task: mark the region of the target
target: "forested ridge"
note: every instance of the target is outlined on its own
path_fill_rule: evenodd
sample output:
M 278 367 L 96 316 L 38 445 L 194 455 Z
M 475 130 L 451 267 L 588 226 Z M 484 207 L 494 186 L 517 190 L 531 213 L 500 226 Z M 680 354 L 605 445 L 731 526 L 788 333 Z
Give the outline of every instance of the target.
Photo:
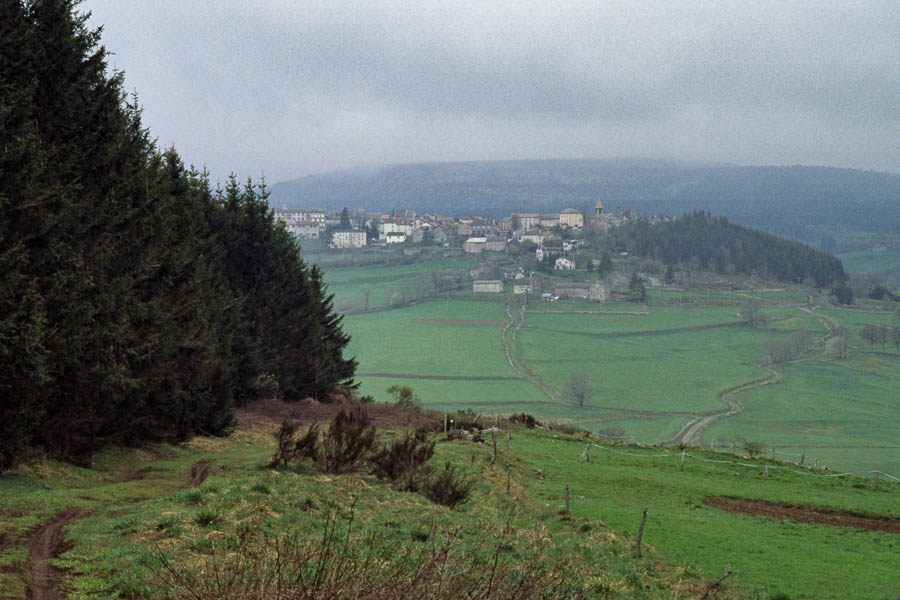
M 673 217 L 698 209 L 729 218 L 733 223 L 818 244 L 825 229 L 834 232 L 853 230 L 892 234 L 900 229 L 900 174 L 811 166 L 746 166 L 618 158 L 614 159 L 559 159 L 387 165 L 376 169 L 315 174 L 271 186 L 275 205 L 319 206 L 336 212 L 345 206 L 377 211 L 407 208 L 423 212 L 450 213 L 454 216 L 476 215 L 497 218 L 516 212 L 554 213 L 570 207 L 591 212 L 598 197 L 609 211 L 620 205 L 644 215 L 664 215 Z
M 233 425 L 232 407 L 276 390 L 285 398 L 325 397 L 335 384 L 352 382 L 356 361 L 342 357 L 348 341 L 317 268 L 304 263 L 296 243 L 272 218 L 266 185 L 230 179 L 224 189 L 213 189 L 204 173 L 185 166 L 174 149 L 159 151 L 143 125 L 137 100 L 124 95 L 122 73 L 109 74 L 98 31 L 89 31 L 73 0 L 0 1 L 0 441 L 0 468 L 11 465 L 31 449 L 61 458 L 80 459 L 106 444 L 181 440 L 196 433 L 225 434 Z
M 696 211 L 673 220 L 651 223 L 645 219 L 611 230 L 611 242 L 614 247 L 645 257 L 655 258 L 669 265 L 680 264 L 692 269 L 707 269 L 721 274 L 734 273 L 754 274 L 764 277 L 789 282 L 813 281 L 817 286 L 824 287 L 843 283 L 847 278 L 840 259 L 803 244 L 733 224 L 723 217 L 714 217 L 702 211 Z

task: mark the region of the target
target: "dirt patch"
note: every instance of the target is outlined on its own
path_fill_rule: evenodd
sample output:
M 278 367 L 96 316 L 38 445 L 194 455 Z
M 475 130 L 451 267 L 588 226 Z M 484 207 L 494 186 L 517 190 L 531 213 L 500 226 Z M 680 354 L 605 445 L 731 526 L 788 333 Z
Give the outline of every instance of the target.
M 74 507 L 70 507 L 39 527 L 32 535 L 28 543 L 28 556 L 24 574 L 26 585 L 26 597 L 30 600 L 57 600 L 63 598 L 57 590 L 59 570 L 51 566 L 49 561 L 58 556 L 67 549 L 65 544 L 64 533 L 64 527 L 81 516 L 81 511 Z
M 507 322 L 503 320 L 466 320 L 444 319 L 419 319 L 415 318 L 410 321 L 416 323 L 436 323 L 455 324 L 478 325 L 503 325 Z
M 833 508 L 773 502 L 727 497 L 710 497 L 703 500 L 704 505 L 716 507 L 730 512 L 762 517 L 775 518 L 781 520 L 792 520 L 803 523 L 820 524 L 900 534 L 900 519 L 854 512 Z
M 203 483 L 209 474 L 210 465 L 212 461 L 207 459 L 205 459 L 197 462 L 193 465 L 191 467 L 188 474 L 189 480 L 189 486 L 192 487 L 197 486 Z

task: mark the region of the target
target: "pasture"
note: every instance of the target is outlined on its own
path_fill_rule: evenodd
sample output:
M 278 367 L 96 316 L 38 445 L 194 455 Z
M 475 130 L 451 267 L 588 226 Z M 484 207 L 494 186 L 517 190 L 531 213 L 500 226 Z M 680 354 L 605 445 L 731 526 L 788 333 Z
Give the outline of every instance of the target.
M 799 306 L 806 293 L 786 288 L 756 292 L 650 290 L 647 304 L 599 303 L 573 299 L 556 302 L 531 301 L 520 324 L 521 298 L 511 294 L 481 295 L 457 292 L 401 308 L 346 315 L 343 325 L 353 338 L 348 352 L 359 360 L 360 393 L 388 402 L 387 387 L 408 384 L 427 406 L 445 410 L 466 409 L 486 413 L 528 412 L 542 420 L 566 423 L 594 431 L 624 430 L 630 441 L 655 445 L 672 439 L 690 419 L 723 411 L 722 393 L 739 385 L 766 379 L 766 344 L 801 329 L 810 333 L 816 345 L 800 359 L 776 368 L 778 383 L 750 388 L 734 396 L 744 406 L 742 413 L 712 422 L 699 438 L 704 445 L 730 446 L 737 438 L 759 441 L 796 460 L 803 454 L 836 470 L 857 472 L 878 469 L 900 477 L 900 442 L 890 439 L 891 424 L 900 423 L 900 359 L 892 346 L 871 348 L 858 335 L 863 323 L 894 324 L 893 315 L 826 308 L 809 311 Z M 363 283 L 383 289 L 381 299 L 406 278 L 421 277 L 436 270 L 464 269 L 472 259 L 457 256 L 445 264 L 438 260 L 408 265 L 339 270 L 325 275 L 349 298 Z M 851 358 L 842 360 L 824 352 L 821 342 L 830 334 L 826 324 L 836 321 L 850 330 Z M 754 329 L 741 322 L 740 307 L 750 297 L 758 298 L 770 320 L 765 328 Z M 583 377 L 593 390 L 581 406 L 566 391 L 572 374 Z

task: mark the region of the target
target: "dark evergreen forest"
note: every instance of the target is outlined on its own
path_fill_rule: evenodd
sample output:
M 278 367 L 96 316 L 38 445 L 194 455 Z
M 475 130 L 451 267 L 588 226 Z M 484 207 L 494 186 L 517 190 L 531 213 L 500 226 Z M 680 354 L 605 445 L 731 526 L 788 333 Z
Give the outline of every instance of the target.
M 641 256 L 657 259 L 669 265 L 680 264 L 688 268 L 709 270 L 720 274 L 735 273 L 754 274 L 787 282 L 811 282 L 820 287 L 828 287 L 845 282 L 847 278 L 840 259 L 802 244 L 733 224 L 723 217 L 714 217 L 702 211 L 697 211 L 674 220 L 650 223 L 645 219 L 611 230 L 610 239 L 613 248 Z
M 159 150 L 143 125 L 137 100 L 124 94 L 122 73 L 110 73 L 98 31 L 90 31 L 74 0 L 0 0 L 0 441 L 0 469 L 32 451 L 75 461 L 106 445 L 181 440 L 195 434 L 223 435 L 233 427 L 232 407 L 276 391 L 287 400 L 311 396 L 324 399 L 335 384 L 352 383 L 356 362 L 342 356 L 349 339 L 343 332 L 319 271 L 302 260 L 298 246 L 272 218 L 265 184 L 240 184 L 233 176 L 224 189 L 212 189 L 204 173 L 185 166 L 174 149 Z

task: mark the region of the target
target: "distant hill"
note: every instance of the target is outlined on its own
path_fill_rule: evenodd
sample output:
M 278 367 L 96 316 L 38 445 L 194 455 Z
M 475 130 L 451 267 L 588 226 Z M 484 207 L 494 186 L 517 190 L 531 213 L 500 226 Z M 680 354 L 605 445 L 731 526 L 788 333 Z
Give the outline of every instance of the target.
M 748 167 L 725 164 L 678 163 L 644 159 L 564 159 L 510 161 L 409 164 L 386 166 L 375 169 L 317 174 L 272 185 L 272 205 L 313 205 L 336 211 L 344 206 L 374 210 L 403 208 L 461 216 L 469 214 L 498 217 L 517 211 L 550 212 L 568 208 L 591 208 L 599 197 L 610 211 L 620 204 L 643 215 L 658 214 L 676 216 L 699 209 L 741 224 L 794 238 L 818 241 L 822 231 L 850 230 L 890 234 L 900 231 L 900 175 L 838 168 L 795 166 Z

